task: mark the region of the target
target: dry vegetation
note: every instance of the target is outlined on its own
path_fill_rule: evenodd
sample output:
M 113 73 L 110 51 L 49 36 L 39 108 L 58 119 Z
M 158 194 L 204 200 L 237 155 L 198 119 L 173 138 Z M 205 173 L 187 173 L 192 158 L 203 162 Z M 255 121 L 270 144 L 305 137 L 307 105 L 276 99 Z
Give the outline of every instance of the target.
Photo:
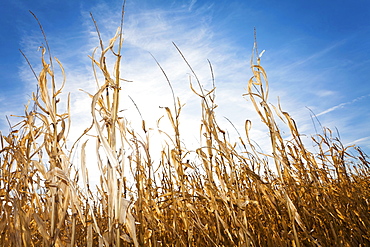
M 357 147 L 357 156 L 351 156 L 347 150 L 329 129 L 324 129 L 322 134 L 311 138 L 317 145 L 318 153 L 311 153 L 302 142 L 295 121 L 279 107 L 272 107 L 268 102 L 268 84 L 266 74 L 257 55 L 251 64 L 253 76 L 248 83 L 246 93 L 269 132 L 273 154 L 264 154 L 257 152 L 249 137 L 251 123 L 247 120 L 237 143 L 245 149 L 240 151 L 235 143 L 229 141 L 215 119 L 215 91 L 202 88 L 194 72 L 198 89 L 191 88 L 200 98 L 202 110 L 200 129 L 202 139 L 199 147 L 189 152 L 183 144 L 179 128 L 182 105 L 174 95 L 174 106 L 163 109 L 173 128 L 165 131 L 166 145 L 158 156 L 161 160 L 153 160 L 150 150 L 150 131 L 146 129 L 144 120 L 142 127 L 137 130 L 129 126 L 128 120 L 119 115 L 119 92 L 125 88 L 120 77 L 122 34 L 119 28 L 116 34 L 105 48 L 102 42 L 91 57 L 95 78 L 104 77 L 103 83 L 96 79 L 100 89 L 91 96 L 91 109 L 93 124 L 82 134 L 95 133 L 97 161 L 100 171 L 100 184 L 95 188 L 90 188 L 86 160 L 86 142 L 80 144 L 81 163 L 74 163 L 71 156 L 75 148 L 68 149 L 66 143 L 70 121 L 70 111 L 61 112 L 59 108 L 59 98 L 65 81 L 56 83 L 54 65 L 58 65 L 63 73 L 63 67 L 58 60 L 43 56 L 50 53 L 47 43 L 42 52 L 42 71 L 37 75 L 39 93 L 33 95 L 33 109 L 26 109 L 22 120 L 8 136 L 1 136 L 0 205 L 0 246 L 370 246 L 370 195 L 369 162 L 366 155 Z M 289 141 L 283 139 L 276 122 L 279 117 L 289 127 L 292 137 Z M 108 71 L 107 54 L 116 57 L 113 72 Z

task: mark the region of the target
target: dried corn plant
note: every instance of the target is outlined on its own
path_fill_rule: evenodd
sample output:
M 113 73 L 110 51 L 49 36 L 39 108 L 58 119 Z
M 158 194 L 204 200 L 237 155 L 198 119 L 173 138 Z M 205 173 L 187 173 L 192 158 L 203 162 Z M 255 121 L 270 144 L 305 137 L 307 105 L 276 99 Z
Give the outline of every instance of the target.
M 32 99 L 34 106 L 31 111 L 26 107 L 23 119 L 8 136 L 1 136 L 1 222 L 1 246 L 64 246 L 74 238 L 76 232 L 72 231 L 76 226 L 76 217 L 81 225 L 86 225 L 86 209 L 83 202 L 83 196 L 80 191 L 70 163 L 69 152 L 66 147 L 66 143 L 70 122 L 69 95 L 67 99 L 67 112 L 61 112 L 58 108 L 60 101 L 59 97 L 65 84 L 65 74 L 62 66 L 58 59 L 52 59 L 48 43 L 45 37 L 45 47 L 41 47 L 42 59 L 42 70 L 37 77 L 38 83 L 38 94 L 34 94 Z M 54 68 L 54 60 L 61 70 L 62 80 L 58 88 Z M 47 51 L 49 56 L 47 61 L 44 56 Z
M 217 122 L 216 88 L 214 83 L 210 91 L 203 88 L 196 74 L 179 48 L 175 47 L 188 66 L 195 81 L 190 81 L 190 89 L 199 96 L 202 112 L 199 128 L 200 146 L 190 150 L 183 144 L 180 130 L 182 105 L 162 67 L 157 63 L 172 91 L 173 106 L 162 108 L 172 129 L 161 129 L 159 119 L 158 124 L 164 145 L 159 154 L 152 154 L 150 132 L 142 118 L 142 126 L 130 126 L 130 121 L 120 114 L 120 91 L 124 89 L 124 81 L 120 76 L 123 12 L 121 26 L 105 47 L 94 19 L 100 45 L 91 56 L 92 66 L 98 87 L 97 92 L 90 94 L 92 123 L 81 136 L 88 134 L 96 145 L 96 162 L 100 172 L 100 184 L 95 188 L 90 188 L 87 158 L 87 141 L 83 141 L 80 149 L 81 159 L 78 163 L 71 157 L 76 145 L 68 150 L 66 143 L 70 123 L 69 96 L 66 100 L 67 110 L 63 112 L 59 110 L 61 92 L 66 81 L 63 68 L 59 60 L 52 58 L 46 38 L 42 53 L 42 69 L 38 76 L 38 93 L 33 95 L 33 109 L 26 107 L 24 116 L 7 136 L 1 135 L 0 201 L 2 209 L 0 215 L 0 246 L 336 246 L 370 246 L 370 200 L 369 159 L 358 147 L 355 156 L 328 129 L 323 129 L 323 133 L 312 137 L 318 151 L 314 154 L 303 143 L 295 121 L 282 107 L 269 104 L 267 75 L 260 63 L 260 56 L 255 42 L 251 63 L 252 77 L 248 82 L 246 94 L 268 131 L 272 150 L 271 155 L 258 152 L 250 137 L 252 125 L 250 120 L 245 120 L 245 128 L 237 141 L 230 140 L 226 132 Z M 283 139 L 278 121 L 290 129 L 291 139 Z M 62 78 L 59 84 L 54 69 L 55 61 L 61 70 Z M 213 81 L 213 68 L 209 61 Z M 112 70 L 109 63 L 113 58 Z M 157 161 L 151 157 L 161 157 Z

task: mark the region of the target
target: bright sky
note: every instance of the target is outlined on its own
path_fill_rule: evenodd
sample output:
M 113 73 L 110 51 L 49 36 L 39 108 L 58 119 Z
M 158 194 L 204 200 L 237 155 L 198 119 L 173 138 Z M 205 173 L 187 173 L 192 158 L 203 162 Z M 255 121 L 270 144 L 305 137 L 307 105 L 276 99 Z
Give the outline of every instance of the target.
M 259 51 L 266 50 L 262 58 L 262 64 L 266 70 L 270 84 L 270 102 L 276 104 L 279 95 L 282 108 L 290 113 L 296 121 L 302 134 L 311 135 L 316 133 L 309 108 L 315 113 L 323 126 L 339 130 L 341 140 L 345 145 L 355 143 L 370 154 L 370 20 L 370 4 L 369 0 L 305 1 L 288 0 L 284 1 L 183 0 L 173 1 L 127 0 L 124 30 L 124 53 L 122 72 L 124 78 L 133 82 L 123 84 L 122 108 L 127 116 L 139 119 L 136 109 L 126 95 L 131 95 L 145 119 L 157 119 L 166 112 L 158 106 L 171 106 L 171 92 L 165 79 L 149 52 L 153 54 L 165 70 L 171 81 L 176 95 L 186 104 L 181 122 L 184 128 L 199 128 L 191 124 L 200 116 L 200 100 L 189 89 L 189 70 L 171 42 L 177 44 L 201 79 L 204 86 L 211 90 L 210 75 L 207 59 L 211 60 L 216 78 L 216 102 L 219 106 L 216 113 L 223 128 L 235 135 L 234 128 L 222 117 L 228 117 L 242 134 L 245 120 L 252 119 L 253 139 L 263 147 L 268 139 L 265 128 L 255 114 L 250 101 L 242 97 L 251 74 L 249 66 L 253 42 L 253 31 L 256 26 Z M 67 84 L 65 92 L 72 92 L 72 102 L 74 131 L 86 129 L 90 110 L 89 97 L 78 89 L 93 93 L 95 88 L 90 61 L 87 57 L 98 44 L 89 12 L 93 13 L 106 43 L 113 36 L 120 22 L 121 1 L 93 0 L 70 0 L 58 1 L 46 0 L 20 1 L 2 0 L 0 6 L 0 128 L 5 135 L 9 130 L 6 115 L 23 113 L 23 109 L 36 85 L 33 75 L 18 49 L 24 51 L 38 73 L 40 67 L 38 47 L 43 43 L 41 31 L 28 9 L 35 13 L 44 27 L 53 55 L 63 63 L 67 74 Z M 17 122 L 17 118 L 9 118 L 13 124 Z M 196 140 L 197 135 L 190 135 L 189 139 Z

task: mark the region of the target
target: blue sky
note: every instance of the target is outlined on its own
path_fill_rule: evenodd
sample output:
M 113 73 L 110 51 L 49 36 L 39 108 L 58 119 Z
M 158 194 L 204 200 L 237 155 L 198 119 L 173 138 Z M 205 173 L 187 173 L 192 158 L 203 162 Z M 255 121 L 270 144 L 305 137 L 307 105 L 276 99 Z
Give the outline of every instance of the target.
M 124 30 L 124 53 L 122 72 L 124 79 L 134 81 L 123 85 L 122 108 L 135 125 L 138 115 L 127 94 L 135 100 L 145 119 L 156 119 L 165 113 L 157 106 L 171 106 L 171 94 L 165 79 L 149 53 L 153 54 L 164 68 L 173 84 L 176 95 L 186 104 L 182 120 L 183 129 L 192 129 L 200 113 L 199 100 L 189 89 L 189 71 L 171 42 L 177 44 L 201 79 L 204 86 L 210 89 L 211 83 L 207 58 L 213 63 L 216 79 L 216 88 L 217 115 L 223 128 L 235 135 L 233 128 L 223 117 L 228 117 L 242 133 L 245 119 L 252 119 L 252 138 L 263 147 L 268 139 L 265 128 L 255 114 L 249 101 L 242 97 L 251 74 L 249 66 L 253 42 L 253 31 L 256 26 L 259 50 L 266 50 L 262 58 L 262 64 L 267 72 L 270 85 L 270 102 L 276 104 L 279 96 L 283 108 L 294 117 L 302 134 L 309 136 L 316 133 L 309 108 L 315 113 L 323 126 L 339 130 L 341 140 L 345 145 L 355 143 L 370 153 L 370 42 L 370 2 L 366 0 L 350 1 L 299 1 L 256 1 L 205 1 L 195 0 L 171 1 L 127 0 Z M 100 0 L 78 1 L 73 0 L 55 1 L 48 0 L 18 1 L 5 0 L 0 3 L 0 128 L 5 135 L 9 130 L 5 116 L 11 114 L 22 115 L 24 106 L 35 89 L 35 80 L 18 48 L 25 53 L 37 71 L 40 67 L 38 48 L 43 42 L 37 23 L 28 10 L 34 11 L 44 28 L 53 53 L 63 64 L 67 73 L 67 85 L 64 91 L 71 92 L 74 118 L 72 135 L 87 127 L 89 119 L 89 98 L 80 89 L 93 93 L 95 88 L 90 61 L 87 57 L 98 44 L 89 12 L 93 13 L 106 42 L 112 37 L 119 24 L 121 1 L 108 1 Z M 190 139 L 197 140 L 196 134 L 189 134 Z M 17 118 L 10 118 L 12 123 L 17 123 Z

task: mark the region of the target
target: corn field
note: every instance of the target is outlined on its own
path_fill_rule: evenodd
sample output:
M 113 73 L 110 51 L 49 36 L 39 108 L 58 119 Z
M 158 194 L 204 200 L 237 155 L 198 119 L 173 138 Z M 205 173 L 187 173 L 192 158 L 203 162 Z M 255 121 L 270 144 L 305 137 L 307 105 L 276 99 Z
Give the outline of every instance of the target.
M 312 138 L 318 152 L 314 153 L 303 143 L 295 121 L 282 107 L 269 104 L 269 91 L 267 75 L 255 46 L 250 67 L 253 75 L 249 80 L 244 94 L 253 105 L 261 120 L 268 130 L 272 152 L 264 154 L 258 151 L 255 142 L 250 137 L 251 121 L 245 120 L 245 129 L 239 130 L 239 139 L 230 142 L 225 130 L 218 125 L 215 117 L 216 109 L 216 88 L 204 89 L 194 71 L 192 76 L 195 80 L 190 89 L 198 96 L 201 104 L 201 121 L 198 126 L 201 139 L 197 148 L 188 151 L 183 143 L 180 131 L 182 104 L 173 92 L 173 106 L 163 108 L 172 127 L 164 132 L 167 145 L 154 155 L 151 151 L 152 144 L 149 130 L 142 119 L 142 126 L 131 127 L 127 118 L 120 116 L 120 92 L 125 88 L 120 69 L 122 54 L 123 37 L 122 24 L 107 45 L 101 40 L 91 57 L 92 67 L 99 89 L 86 97 L 91 97 L 91 108 L 84 110 L 91 112 L 92 122 L 71 147 L 67 149 L 67 140 L 70 124 L 70 98 L 60 99 L 60 95 L 67 80 L 56 81 L 55 70 L 59 70 L 65 76 L 62 64 L 57 58 L 52 58 L 46 37 L 41 59 L 42 69 L 37 73 L 38 92 L 33 94 L 31 104 L 25 108 L 23 117 L 8 135 L 0 135 L 0 246 L 370 246 L 370 184 L 368 156 L 358 147 L 346 147 L 326 128 Z M 86 157 L 90 151 L 86 148 L 87 142 L 79 142 L 88 134 L 95 143 L 100 183 L 95 188 L 91 187 L 88 175 L 89 166 Z M 290 130 L 291 139 L 284 140 L 276 120 L 282 120 Z M 82 157 L 79 163 L 74 162 L 72 155 L 76 151 Z M 185 62 L 193 70 L 180 49 L 174 45 Z M 63 99 L 68 108 L 63 111 L 59 106 Z M 108 63 L 107 55 L 115 58 L 112 64 Z M 166 78 L 166 74 L 158 62 L 158 67 Z M 350 154 L 349 149 L 356 149 L 356 155 Z

